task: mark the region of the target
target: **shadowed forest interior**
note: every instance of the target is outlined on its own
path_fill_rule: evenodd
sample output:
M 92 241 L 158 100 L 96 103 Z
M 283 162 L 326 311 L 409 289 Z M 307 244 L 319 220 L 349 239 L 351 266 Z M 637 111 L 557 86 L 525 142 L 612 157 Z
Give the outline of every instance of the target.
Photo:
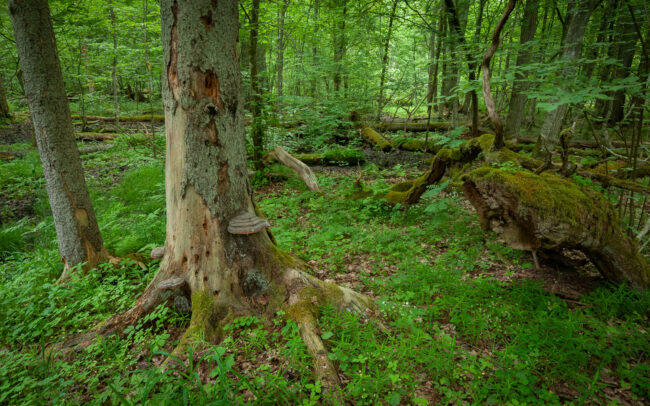
M 650 3 L 639 0 L 164 0 L 8 0 L 0 6 L 0 404 L 386 404 L 390 405 L 483 404 L 643 405 L 650 403 L 650 201 L 650 92 Z

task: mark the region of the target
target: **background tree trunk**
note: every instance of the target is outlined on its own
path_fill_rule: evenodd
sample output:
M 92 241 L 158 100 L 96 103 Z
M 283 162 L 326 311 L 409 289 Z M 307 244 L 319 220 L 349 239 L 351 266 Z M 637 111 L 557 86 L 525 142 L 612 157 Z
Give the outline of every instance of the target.
M 567 24 L 566 33 L 562 44 L 563 46 L 562 58 L 570 64 L 563 71 L 563 76 L 567 78 L 574 78 L 578 68 L 571 63 L 579 58 L 581 53 L 583 39 L 589 19 L 594 9 L 594 4 L 595 0 L 580 0 L 568 11 L 565 24 Z M 559 140 L 560 131 L 568 108 L 568 104 L 563 104 L 547 114 L 540 132 L 541 145 L 540 154 L 547 157 L 551 154 Z
M 10 110 L 7 101 L 5 90 L 2 82 L 2 78 L 0 78 L 0 118 L 10 118 Z
M 44 173 L 48 195 L 54 219 L 60 252 L 65 269 L 61 278 L 65 279 L 67 270 L 74 265 L 87 261 L 87 267 L 93 267 L 101 260 L 106 259 L 108 255 L 104 247 L 91 202 L 88 193 L 78 150 L 75 142 L 68 103 L 66 95 L 51 22 L 48 4 L 46 0 L 21 1 L 11 0 L 8 5 L 22 70 L 25 80 L 25 91 L 29 104 L 31 116 Z
M 253 0 L 251 9 L 250 44 L 249 52 L 250 64 L 251 96 L 251 112 L 253 117 L 252 130 L 253 152 L 253 157 L 255 169 L 261 171 L 263 168 L 262 158 L 263 160 L 263 126 L 261 114 L 262 102 L 262 98 L 261 89 L 259 84 L 258 59 L 258 54 L 257 50 L 258 46 L 259 12 L 260 0 Z
M 525 6 L 522 24 L 519 44 L 520 48 L 516 61 L 516 73 L 511 98 L 509 103 L 508 114 L 506 119 L 505 132 L 507 136 L 518 137 L 524 116 L 527 97 L 524 93 L 529 87 L 529 83 L 525 80 L 524 75 L 520 72 L 521 68 L 530 63 L 533 55 L 531 51 L 529 42 L 533 40 L 537 29 L 537 19 L 539 4 L 539 0 L 527 0 Z
M 334 64 L 334 73 L 333 77 L 334 91 L 339 94 L 341 85 L 343 68 L 342 66 L 345 53 L 346 44 L 345 29 L 347 9 L 347 0 L 338 0 L 337 6 L 341 8 L 341 16 L 338 22 L 335 26 L 333 40 L 334 38 L 334 56 L 333 60 Z
M 389 59 L 389 48 L 392 31 L 393 24 L 398 2 L 398 0 L 394 0 L 389 18 L 387 35 L 386 35 L 383 48 L 382 63 L 382 67 L 380 77 L 379 95 L 378 100 L 377 120 L 381 120 L 381 116 L 384 104 L 384 88 L 386 76 L 386 72 L 388 67 Z
M 112 77 L 112 84 L 114 111 L 115 122 L 114 124 L 116 132 L 119 132 L 119 97 L 118 92 L 117 69 L 117 34 L 116 17 L 113 5 L 112 0 L 109 0 L 108 4 L 109 6 L 109 14 L 111 22 L 111 25 L 113 44 Z M 149 94 L 150 98 L 151 98 L 151 93 Z
M 283 0 L 282 6 L 279 12 L 278 35 L 278 45 L 277 68 L 277 82 L 278 110 L 281 114 L 282 110 L 283 86 L 284 58 L 284 42 L 285 20 L 286 13 L 289 5 L 289 0 Z

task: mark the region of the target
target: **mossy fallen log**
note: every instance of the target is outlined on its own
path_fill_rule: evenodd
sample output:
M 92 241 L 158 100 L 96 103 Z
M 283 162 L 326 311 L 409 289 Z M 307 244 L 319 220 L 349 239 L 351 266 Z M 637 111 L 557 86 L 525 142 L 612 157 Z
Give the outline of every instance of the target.
M 430 168 L 421 176 L 413 180 L 394 185 L 384 198 L 391 204 L 413 204 L 417 202 L 425 191 L 427 186 L 438 182 L 444 175 L 448 166 L 455 163 L 465 163 L 475 160 L 481 152 L 487 152 L 491 147 L 495 136 L 491 134 L 485 134 L 481 136 L 467 141 L 458 148 L 450 149 L 445 148 L 440 150 L 431 161 Z
M 392 148 L 392 144 L 378 132 L 369 126 L 364 123 L 361 127 L 361 134 L 364 139 L 371 144 L 376 147 L 383 151 L 390 151 Z
M 112 133 L 91 133 L 81 132 L 75 134 L 76 139 L 80 141 L 107 141 L 114 140 L 118 134 Z
M 636 242 L 628 237 L 622 229 L 616 210 L 599 192 L 578 185 L 571 181 L 549 173 L 538 175 L 525 171 L 503 170 L 484 166 L 464 175 L 463 192 L 478 212 L 482 228 L 499 233 L 510 247 L 532 251 L 543 250 L 557 251 L 564 248 L 577 249 L 585 253 L 605 278 L 618 283 L 626 282 L 637 288 L 648 288 L 650 281 L 650 267 L 638 250 Z
M 320 153 L 310 153 L 292 154 L 293 157 L 310 166 L 323 165 L 335 165 L 340 166 L 357 165 L 365 162 L 365 157 L 362 151 L 354 149 L 333 149 Z M 266 166 L 273 162 L 277 161 L 276 155 L 271 152 L 265 154 L 263 161 Z
M 573 140 L 568 143 L 568 148 L 583 149 L 596 149 L 600 147 L 596 141 L 581 140 Z M 517 142 L 521 144 L 536 144 L 537 140 L 533 138 L 517 137 Z M 629 143 L 621 141 L 612 141 L 611 143 L 613 148 L 628 148 L 630 147 Z M 644 143 L 645 146 L 649 144 Z
M 406 122 L 402 123 L 396 122 L 380 122 L 373 124 L 373 128 L 375 128 L 379 131 L 386 132 L 400 131 L 411 132 L 423 132 L 427 131 L 427 122 Z M 430 122 L 428 125 L 428 131 L 446 131 L 451 129 L 451 122 Z
M 325 153 L 305 154 L 294 154 L 296 158 L 309 165 L 336 165 L 340 166 L 357 165 L 365 162 L 365 157 L 362 151 L 354 149 L 333 149 L 323 152 Z
M 120 122 L 148 122 L 152 121 L 152 116 L 154 122 L 164 122 L 165 116 L 163 115 L 155 114 L 153 115 L 146 115 L 124 116 L 120 116 L 119 119 Z M 116 121 L 114 116 L 93 116 L 89 115 L 85 117 L 87 121 L 93 121 L 112 122 Z M 83 118 L 78 115 L 72 115 L 72 120 L 78 120 Z
M 399 137 L 401 138 L 394 139 L 392 143 L 396 148 L 404 150 L 437 153 L 442 147 L 438 145 L 432 140 L 428 140 L 416 139 L 404 137 Z

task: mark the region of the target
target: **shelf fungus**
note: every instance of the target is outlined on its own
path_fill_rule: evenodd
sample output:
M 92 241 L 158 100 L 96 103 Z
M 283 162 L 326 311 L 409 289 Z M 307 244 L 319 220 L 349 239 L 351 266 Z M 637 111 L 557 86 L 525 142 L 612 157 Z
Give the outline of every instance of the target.
M 248 212 L 245 212 L 240 214 L 235 217 L 230 221 L 227 229 L 229 233 L 234 234 L 253 234 L 261 231 L 270 226 L 270 225 L 266 220 Z
M 164 246 L 159 246 L 161 247 L 156 247 L 151 250 L 150 257 L 153 259 L 159 259 L 163 257 L 164 256 L 165 248 Z

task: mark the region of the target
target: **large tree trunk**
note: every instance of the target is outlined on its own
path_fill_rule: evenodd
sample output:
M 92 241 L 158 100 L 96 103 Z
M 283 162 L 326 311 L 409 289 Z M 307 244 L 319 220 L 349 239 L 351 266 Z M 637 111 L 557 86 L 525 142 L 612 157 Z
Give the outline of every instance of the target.
M 382 68 L 380 76 L 380 81 L 378 102 L 377 115 L 377 120 L 381 120 L 381 116 L 384 104 L 384 88 L 386 76 L 386 72 L 388 67 L 389 51 L 390 40 L 392 35 L 392 31 L 394 19 L 396 12 L 397 8 L 398 0 L 394 0 L 389 18 L 387 35 L 384 41 L 383 53 L 382 58 Z
M 277 248 L 264 220 L 257 217 L 247 173 L 243 110 L 239 64 L 237 58 L 238 0 L 164 0 L 162 6 L 162 39 L 164 52 L 163 89 L 167 138 L 165 169 L 165 181 L 167 210 L 166 243 L 160 270 L 132 309 L 110 319 L 100 328 L 85 335 L 82 339 L 121 330 L 163 302 L 162 290 L 176 287 L 180 295 L 191 301 L 191 322 L 175 353 L 181 356 L 183 348 L 198 335 L 211 342 L 220 341 L 224 324 L 236 316 L 251 313 L 269 316 L 281 309 L 299 324 L 302 337 L 315 360 L 317 376 L 327 385 L 339 382 L 316 328 L 317 305 L 330 303 L 341 310 L 362 311 L 371 305 L 368 299 L 347 289 L 323 282 L 300 271 L 301 263 Z M 252 220 L 248 228 L 241 225 L 242 214 Z
M 589 19 L 594 9 L 594 4 L 596 0 L 579 0 L 573 9 L 572 7 L 567 14 L 565 25 L 567 23 L 566 34 L 562 44 L 564 48 L 562 54 L 562 58 L 569 63 L 568 67 L 564 69 L 562 75 L 567 78 L 573 78 L 577 72 L 577 67 L 572 63 L 579 58 L 581 53 L 583 39 Z M 548 113 L 542 126 L 540 135 L 541 141 L 540 153 L 548 158 L 552 153 L 556 145 L 559 141 L 559 135 L 568 107 L 567 103 L 562 105 Z
M 515 137 L 519 136 L 521 125 L 523 121 L 527 96 L 524 92 L 528 89 L 529 84 L 520 70 L 525 66 L 531 62 L 533 53 L 531 51 L 529 42 L 533 41 L 537 27 L 537 19 L 539 4 L 539 0 L 527 0 L 525 6 L 519 43 L 521 47 L 518 53 L 516 61 L 516 73 L 511 97 L 508 109 L 508 114 L 506 119 L 505 132 L 507 136 Z
M 105 249 L 88 193 L 74 134 L 52 27 L 47 0 L 35 0 L 27 2 L 16 0 L 10 0 L 9 11 L 12 23 L 21 66 L 25 80 L 25 91 L 29 104 L 31 116 L 44 173 L 48 195 L 53 214 L 61 257 L 64 264 L 63 280 L 67 275 L 67 270 L 80 263 L 87 262 L 86 267 L 93 267 L 101 260 L 106 259 L 108 255 Z
M 7 102 L 5 90 L 2 81 L 1 77 L 0 79 L 0 118 L 9 118 L 10 116 L 10 112 L 9 107 Z
M 253 155 L 254 165 L 256 170 L 263 170 L 263 165 L 262 161 L 263 157 L 263 126 L 261 114 L 262 104 L 262 97 L 258 74 L 258 54 L 257 50 L 258 46 L 259 14 L 259 10 L 260 0 L 253 0 L 251 9 L 250 38 L 249 58 L 250 64 L 251 98 L 251 111 L 253 120 L 252 127 Z

